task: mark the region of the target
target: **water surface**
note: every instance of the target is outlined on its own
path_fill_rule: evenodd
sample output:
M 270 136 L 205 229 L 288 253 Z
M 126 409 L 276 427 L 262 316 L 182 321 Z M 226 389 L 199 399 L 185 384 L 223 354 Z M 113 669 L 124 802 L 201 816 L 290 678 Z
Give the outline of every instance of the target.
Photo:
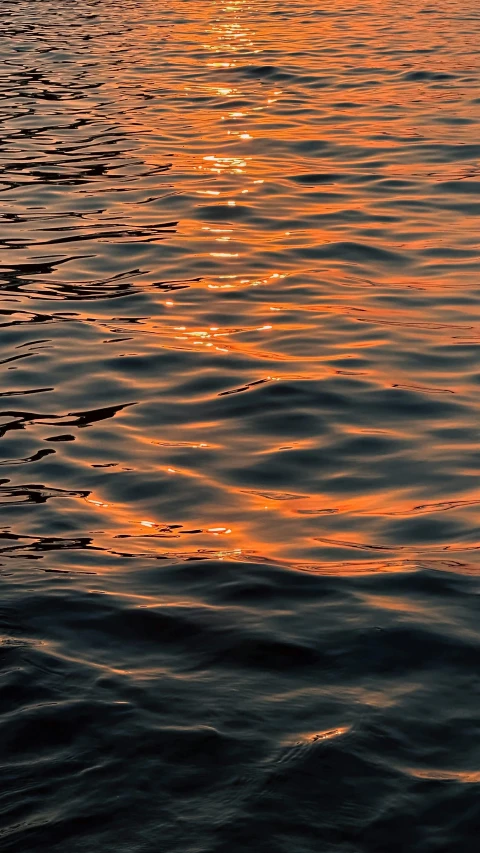
M 0 637 L 1 839 L 5 852 L 195 853 L 253 849 L 263 853 L 446 853 L 476 850 L 480 775 L 478 576 L 480 545 L 480 261 L 480 14 L 473 0 L 351 1 L 182 0 L 5 2 L 2 6 L 0 136 L 0 510 Z

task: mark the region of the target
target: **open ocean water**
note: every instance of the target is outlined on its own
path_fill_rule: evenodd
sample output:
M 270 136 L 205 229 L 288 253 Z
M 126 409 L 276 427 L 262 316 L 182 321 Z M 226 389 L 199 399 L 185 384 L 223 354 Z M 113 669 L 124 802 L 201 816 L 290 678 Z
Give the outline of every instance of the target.
M 5 853 L 475 853 L 480 837 L 480 11 L 477 0 L 202 0 L 1 0 L 0 33 L 0 844 Z

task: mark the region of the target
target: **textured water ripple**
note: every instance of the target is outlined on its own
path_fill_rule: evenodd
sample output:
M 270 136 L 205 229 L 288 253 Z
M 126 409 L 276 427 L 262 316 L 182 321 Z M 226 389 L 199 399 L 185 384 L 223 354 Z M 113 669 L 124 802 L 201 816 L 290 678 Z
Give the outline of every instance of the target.
M 260 851 L 474 851 L 478 766 L 475 670 L 478 660 L 480 289 L 479 11 L 472 0 L 355 3 L 228 0 L 153 2 L 6 0 L 2 5 L 0 128 L 0 570 L 5 591 L 0 617 L 2 773 L 8 781 L 0 800 L 0 833 L 6 850 L 210 851 L 255 844 Z

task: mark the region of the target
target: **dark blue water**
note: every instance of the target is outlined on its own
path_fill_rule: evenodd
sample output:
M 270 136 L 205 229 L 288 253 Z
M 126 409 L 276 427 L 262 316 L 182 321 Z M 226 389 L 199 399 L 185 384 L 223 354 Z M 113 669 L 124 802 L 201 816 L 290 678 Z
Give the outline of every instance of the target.
M 104 0 L 4 0 L 0 12 L 0 585 L 0 841 L 7 853 L 475 853 L 480 833 L 480 585 L 480 228 L 480 14 L 473 0 L 393 1 L 141 0 L 117 4 Z

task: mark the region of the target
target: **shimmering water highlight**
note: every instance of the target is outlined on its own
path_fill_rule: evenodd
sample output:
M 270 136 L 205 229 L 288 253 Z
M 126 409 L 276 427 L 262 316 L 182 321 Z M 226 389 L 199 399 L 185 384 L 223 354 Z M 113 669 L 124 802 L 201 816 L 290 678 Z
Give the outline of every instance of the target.
M 2 776 L 0 833 L 5 851 L 59 853 L 254 850 L 272 853 L 474 852 L 478 833 L 478 572 L 480 547 L 479 430 L 480 14 L 473 0 L 393 1 L 139 0 L 116 4 L 106 0 L 5 0 L 2 6 L 0 136 L 0 406 L 0 569 L 4 593 L 0 607 Z

